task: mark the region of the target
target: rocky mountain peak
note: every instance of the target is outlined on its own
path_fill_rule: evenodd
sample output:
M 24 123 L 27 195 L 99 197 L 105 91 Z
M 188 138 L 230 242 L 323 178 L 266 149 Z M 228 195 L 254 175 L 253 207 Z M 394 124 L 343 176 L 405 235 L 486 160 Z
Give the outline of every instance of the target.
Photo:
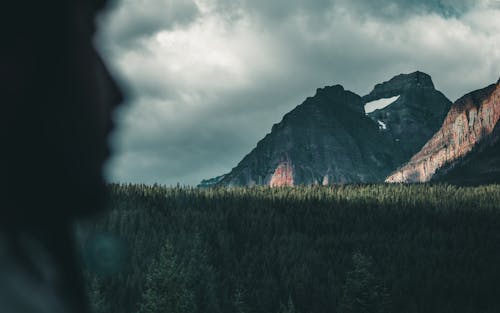
M 309 105 L 342 106 L 346 107 L 357 112 L 363 112 L 364 110 L 360 96 L 350 91 L 345 89 L 342 85 L 337 84 L 332 86 L 326 86 L 322 88 L 318 88 L 314 96 L 307 99 L 304 104 Z
M 364 96 L 363 99 L 364 102 L 368 102 L 384 98 L 388 98 L 400 95 L 406 92 L 411 90 L 422 89 L 435 90 L 435 88 L 431 76 L 425 73 L 418 71 L 408 74 L 401 74 L 394 77 L 388 81 L 378 84 L 374 88 L 369 94 Z
M 316 89 L 316 95 L 335 95 L 344 92 L 345 90 L 343 86 L 339 84 L 335 84 L 337 85 L 329 86 L 324 86 L 326 87 Z
M 401 74 L 394 77 L 388 81 L 376 85 L 373 91 L 362 99 L 365 105 L 370 106 L 377 102 L 389 100 L 393 103 L 384 103 L 387 105 L 367 113 L 369 117 L 380 125 L 382 130 L 389 134 L 397 144 L 407 160 L 417 152 L 432 136 L 440 127 L 452 103 L 442 93 L 435 89 L 431 77 L 427 74 L 418 71 L 410 74 Z

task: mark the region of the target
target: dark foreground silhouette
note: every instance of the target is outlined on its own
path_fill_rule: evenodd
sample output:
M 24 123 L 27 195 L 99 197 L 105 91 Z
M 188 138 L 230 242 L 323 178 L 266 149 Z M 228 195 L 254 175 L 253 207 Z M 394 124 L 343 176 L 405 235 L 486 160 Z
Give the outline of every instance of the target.
M 1 97 L 0 130 L 1 149 L 0 159 L 0 312 L 88 312 L 79 267 L 76 261 L 72 224 L 76 219 L 102 210 L 107 194 L 102 175 L 102 166 L 109 154 L 107 136 L 112 128 L 111 113 L 122 100 L 122 96 L 93 46 L 92 39 L 96 30 L 94 20 L 97 12 L 104 8 L 105 1 L 78 0 L 72 1 L 55 0 L 51 1 L 12 1 L 1 5 L 0 14 L 1 43 L 0 56 Z

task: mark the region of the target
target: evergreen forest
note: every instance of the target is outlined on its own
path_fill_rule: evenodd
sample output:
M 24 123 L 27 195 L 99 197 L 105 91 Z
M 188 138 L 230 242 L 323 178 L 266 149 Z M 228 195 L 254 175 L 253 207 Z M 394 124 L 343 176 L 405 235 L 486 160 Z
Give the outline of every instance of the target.
M 431 313 L 487 313 L 500 312 L 500 186 L 460 187 L 448 185 L 377 185 L 312 186 L 273 188 L 216 188 L 166 187 L 158 185 L 110 185 L 109 207 L 105 214 L 78 224 L 76 229 L 90 303 L 95 313 L 374 313 L 382 312 Z

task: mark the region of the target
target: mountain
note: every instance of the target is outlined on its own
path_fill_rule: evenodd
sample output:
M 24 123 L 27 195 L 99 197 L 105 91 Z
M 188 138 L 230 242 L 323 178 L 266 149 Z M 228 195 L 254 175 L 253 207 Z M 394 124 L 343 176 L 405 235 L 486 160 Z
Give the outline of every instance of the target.
M 377 85 L 370 94 L 362 97 L 337 85 L 317 89 L 316 94 L 285 115 L 280 123 L 273 125 L 272 129 L 242 161 L 227 174 L 215 179 L 205 181 L 199 185 L 248 186 L 259 185 L 282 186 L 321 184 L 382 182 L 385 177 L 408 160 L 439 128 L 451 103 L 446 97 L 436 90 L 429 75 L 421 72 L 399 75 L 388 81 Z M 398 96 L 397 100 L 384 107 L 369 113 L 365 113 L 365 107 L 379 100 L 388 98 Z M 416 130 L 420 131 L 417 136 L 410 134 Z
M 408 75 L 401 74 L 386 82 L 376 85 L 372 92 L 362 98 L 365 103 L 367 103 L 386 98 L 397 97 L 394 103 L 382 109 L 376 110 L 368 114 L 373 120 L 377 122 L 390 134 L 392 138 L 397 144 L 397 148 L 403 154 L 405 161 L 409 159 L 422 148 L 425 143 L 434 135 L 441 125 L 452 104 L 442 93 L 436 90 L 430 76 L 424 73 L 418 71 Z
M 499 145 L 500 129 L 498 122 L 500 115 L 500 81 L 487 87 L 467 94 L 459 99 L 453 104 L 440 129 L 410 161 L 387 178 L 386 182 L 410 182 L 445 181 L 463 183 L 500 182 L 499 175 L 500 162 L 498 153 L 500 149 Z
M 314 96 L 308 98 L 300 105 L 284 116 L 282 121 L 272 127 L 272 132 L 259 142 L 256 147 L 220 182 L 225 185 L 268 185 L 275 186 L 305 184 L 328 184 L 334 182 L 364 182 L 377 181 L 395 165 L 391 156 L 384 147 L 394 146 L 387 136 L 383 135 L 377 124 L 364 114 L 362 98 L 338 85 L 318 89 Z

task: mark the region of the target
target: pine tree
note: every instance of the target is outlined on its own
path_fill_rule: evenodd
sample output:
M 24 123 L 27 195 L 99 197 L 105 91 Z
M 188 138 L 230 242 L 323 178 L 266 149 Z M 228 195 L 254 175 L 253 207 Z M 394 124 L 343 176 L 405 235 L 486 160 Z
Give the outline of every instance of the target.
M 90 274 L 87 274 L 88 288 L 87 286 L 88 291 L 89 305 L 92 313 L 103 313 L 108 312 L 109 308 L 104 297 L 103 293 L 101 292 L 99 279 L 96 277 L 90 277 Z
M 280 313 L 296 313 L 295 305 L 294 304 L 292 300 L 291 296 L 289 296 L 288 301 L 286 306 L 281 305 Z
M 371 269 L 372 265 L 371 259 L 359 253 L 353 254 L 353 269 L 347 275 L 345 286 L 344 284 L 343 295 L 339 307 L 338 312 L 343 313 L 383 313 L 390 312 L 390 299 L 387 291 L 376 278 Z
M 187 289 L 187 284 L 185 280 L 185 274 L 180 266 L 171 244 L 167 241 L 161 250 L 157 260 L 153 261 L 146 279 L 146 286 L 140 306 L 139 313 L 192 313 L 196 311 L 192 292 Z
M 235 313 L 248 313 L 249 311 L 245 301 L 245 294 L 241 287 L 238 287 L 235 292 L 234 297 L 233 304 Z
M 191 246 L 187 254 L 187 260 L 182 267 L 185 269 L 185 278 L 188 288 L 193 294 L 193 300 L 197 309 L 201 312 L 208 313 L 213 313 L 220 312 L 219 302 L 218 304 L 216 285 L 215 280 L 216 275 L 214 269 L 209 263 L 206 249 L 199 234 L 195 234 L 192 239 Z

